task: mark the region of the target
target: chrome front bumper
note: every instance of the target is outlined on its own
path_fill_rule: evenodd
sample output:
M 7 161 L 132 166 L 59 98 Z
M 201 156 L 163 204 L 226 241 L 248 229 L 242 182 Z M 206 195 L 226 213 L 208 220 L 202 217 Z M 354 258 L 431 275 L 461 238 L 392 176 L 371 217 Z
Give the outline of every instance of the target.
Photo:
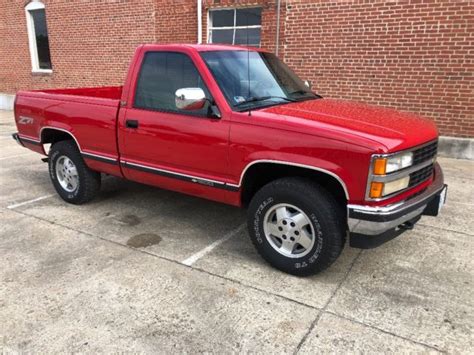
M 438 163 L 435 163 L 434 170 L 434 181 L 420 194 L 398 203 L 379 207 L 378 206 L 348 205 L 348 224 L 350 235 L 350 245 L 354 247 L 363 248 L 372 248 L 394 238 L 402 233 L 406 230 L 412 228 L 422 215 L 426 215 L 437 216 L 440 196 L 443 191 L 446 187 L 442 171 Z

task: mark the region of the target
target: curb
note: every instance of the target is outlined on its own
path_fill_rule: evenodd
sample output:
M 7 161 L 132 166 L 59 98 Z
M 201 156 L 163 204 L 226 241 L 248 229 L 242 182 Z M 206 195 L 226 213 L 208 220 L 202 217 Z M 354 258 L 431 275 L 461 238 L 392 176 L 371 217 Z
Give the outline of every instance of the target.
M 474 138 L 462 138 L 441 136 L 439 137 L 438 152 L 439 156 L 447 157 L 451 158 L 462 159 L 474 160 Z

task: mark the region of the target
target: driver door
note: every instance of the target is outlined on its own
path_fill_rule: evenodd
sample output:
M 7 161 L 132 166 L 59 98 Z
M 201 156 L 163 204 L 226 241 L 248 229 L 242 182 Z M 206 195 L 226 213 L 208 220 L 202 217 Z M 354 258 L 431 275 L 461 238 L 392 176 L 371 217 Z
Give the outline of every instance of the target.
M 200 87 L 212 103 L 212 97 L 193 61 L 186 53 L 157 51 L 149 51 L 144 53 L 132 103 L 124 111 L 119 121 L 119 142 L 121 154 L 122 169 L 127 178 L 173 189 L 173 180 L 179 184 L 186 182 L 192 184 L 197 182 L 212 187 L 205 179 L 219 182 L 228 180 L 228 151 L 229 121 L 224 118 L 217 118 L 209 115 L 209 102 L 200 110 L 186 111 L 177 109 L 175 102 L 175 91 L 181 88 Z

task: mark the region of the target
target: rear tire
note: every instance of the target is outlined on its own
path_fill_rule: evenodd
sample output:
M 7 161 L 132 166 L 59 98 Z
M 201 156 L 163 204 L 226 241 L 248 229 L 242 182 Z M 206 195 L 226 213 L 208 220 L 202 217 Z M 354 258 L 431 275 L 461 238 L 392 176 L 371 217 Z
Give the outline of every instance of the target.
M 97 194 L 100 188 L 101 182 L 101 177 L 100 173 L 91 170 L 87 167 L 75 142 L 69 141 L 61 141 L 56 143 L 51 147 L 48 160 L 50 177 L 57 192 L 65 202 L 76 204 L 83 204 L 93 199 Z
M 248 228 L 251 239 L 260 255 L 269 263 L 276 268 L 287 273 L 300 276 L 306 276 L 318 273 L 329 267 L 339 256 L 344 246 L 346 229 L 343 211 L 332 195 L 320 186 L 309 179 L 295 177 L 276 180 L 266 185 L 257 192 L 251 201 L 248 211 Z

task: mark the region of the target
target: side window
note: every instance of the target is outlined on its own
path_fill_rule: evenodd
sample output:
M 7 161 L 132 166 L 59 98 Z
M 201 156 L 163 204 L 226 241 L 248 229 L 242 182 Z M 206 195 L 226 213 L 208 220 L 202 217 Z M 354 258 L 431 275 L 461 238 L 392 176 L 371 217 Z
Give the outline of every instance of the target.
M 32 1 L 25 8 L 27 20 L 27 26 L 30 52 L 33 72 L 51 72 L 52 68 L 50 55 L 48 31 L 47 29 L 45 8 L 44 4 L 38 1 Z
M 186 55 L 181 53 L 167 52 L 147 52 L 144 58 L 138 79 L 135 96 L 134 107 L 143 109 L 152 110 L 174 112 L 184 112 L 190 114 L 203 115 L 207 115 L 209 108 L 208 102 L 202 110 L 190 111 L 181 111 L 176 108 L 175 99 L 175 91 L 182 88 L 200 87 L 206 93 L 206 97 L 212 101 L 210 94 L 192 60 Z

